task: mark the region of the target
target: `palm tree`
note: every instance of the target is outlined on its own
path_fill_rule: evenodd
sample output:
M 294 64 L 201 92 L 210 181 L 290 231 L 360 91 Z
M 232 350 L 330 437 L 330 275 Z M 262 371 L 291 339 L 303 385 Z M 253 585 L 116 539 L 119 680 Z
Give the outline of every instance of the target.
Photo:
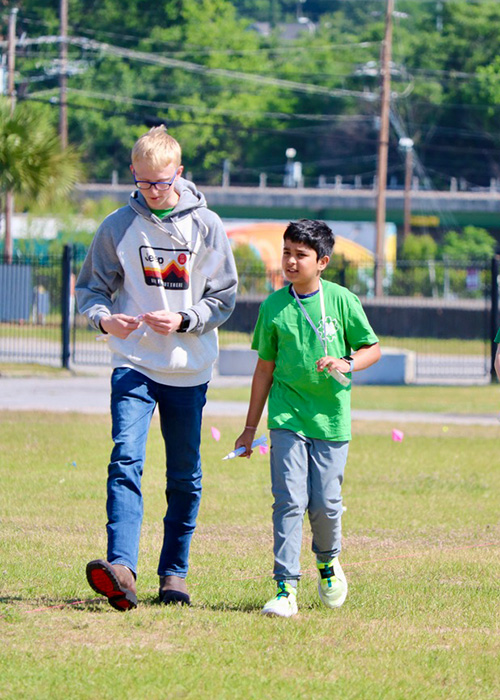
M 72 148 L 62 149 L 56 129 L 51 122 L 49 113 L 45 106 L 28 102 L 18 103 L 12 112 L 8 99 L 0 98 L 0 193 L 5 200 L 6 193 L 21 194 L 40 204 L 45 204 L 69 192 L 80 176 L 81 168 L 77 154 Z M 12 258 L 12 240 L 7 210 L 4 248 L 4 256 L 9 263 Z

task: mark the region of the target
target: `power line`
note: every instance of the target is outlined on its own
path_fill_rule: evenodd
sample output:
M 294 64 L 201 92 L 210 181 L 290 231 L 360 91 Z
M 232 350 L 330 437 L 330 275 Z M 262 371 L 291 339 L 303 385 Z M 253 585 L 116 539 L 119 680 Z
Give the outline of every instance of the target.
M 122 116 L 135 123 L 141 123 L 150 122 L 155 125 L 164 123 L 170 126 L 184 125 L 207 126 L 229 132 L 248 134 L 251 133 L 259 133 L 277 135 L 298 135 L 294 130 L 285 128 L 279 129 L 275 128 L 258 126 L 259 127 L 224 122 L 224 123 L 213 121 L 203 121 L 192 119 L 171 118 L 165 115 L 165 118 L 161 118 L 155 115 L 146 115 L 130 111 L 121 111 L 103 108 L 92 105 L 84 105 L 73 102 L 66 105 L 73 110 L 82 110 L 101 113 L 111 116 Z M 51 91 L 45 91 L 24 96 L 18 101 L 28 101 L 39 102 L 54 107 L 59 107 L 59 99 L 54 96 L 48 99 L 44 99 L 41 95 L 51 92 L 55 95 L 56 90 Z M 308 131 L 304 131 L 304 138 L 307 138 Z
M 178 103 L 155 100 L 149 100 L 118 95 L 114 93 L 103 93 L 73 88 L 68 88 L 67 92 L 88 98 L 111 102 L 120 103 L 165 110 L 174 109 L 190 112 L 197 112 L 212 115 L 263 118 L 268 118 L 285 121 L 322 121 L 326 127 L 332 122 L 372 121 L 373 117 L 369 115 L 323 114 L 311 114 L 240 110 L 233 110 L 217 108 L 210 108 L 203 105 L 192 105 L 188 103 Z M 55 89 L 50 89 L 29 94 L 35 97 L 48 93 L 55 94 Z M 37 77 L 33 81 L 38 82 Z
M 68 44 L 81 47 L 87 50 L 100 51 L 111 55 L 154 65 L 180 69 L 190 72 L 238 81 L 244 81 L 286 89 L 295 92 L 310 94 L 323 95 L 329 97 L 356 97 L 363 100 L 373 101 L 378 96 L 368 91 L 356 91 L 339 88 L 329 88 L 324 86 L 281 79 L 268 76 L 220 68 L 211 68 L 203 65 L 146 52 L 128 49 L 84 38 L 68 36 L 66 40 Z M 61 37 L 55 35 L 25 40 L 25 45 L 36 44 L 57 44 L 61 42 Z

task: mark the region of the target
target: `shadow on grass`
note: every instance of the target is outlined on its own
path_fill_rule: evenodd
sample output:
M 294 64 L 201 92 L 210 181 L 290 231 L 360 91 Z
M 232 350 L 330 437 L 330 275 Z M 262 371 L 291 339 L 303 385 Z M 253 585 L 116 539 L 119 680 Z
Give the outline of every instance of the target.
M 0 597 L 0 603 L 7 604 L 14 604 L 17 602 L 21 602 L 25 600 L 21 597 Z
M 10 605 L 19 610 L 20 603 L 28 608 L 21 612 L 29 613 L 47 611 L 51 609 L 57 609 L 70 608 L 78 610 L 87 610 L 91 609 L 96 610 L 102 608 L 102 604 L 108 601 L 104 598 L 82 599 L 73 598 L 67 599 L 58 599 L 44 598 L 35 600 L 18 596 L 10 596 L 6 597 L 0 597 L 0 603 L 7 606 Z
M 199 606 L 203 609 L 210 610 L 216 612 L 230 612 L 253 613 L 261 612 L 262 604 L 259 603 L 245 602 L 238 604 L 229 604 L 223 601 L 210 604 L 205 603 Z
M 237 604 L 232 604 L 225 601 L 216 601 L 212 603 L 202 602 L 198 602 L 195 598 L 192 602 L 190 606 L 186 606 L 179 603 L 177 604 L 174 603 L 166 605 L 160 602 L 158 596 L 148 596 L 137 601 L 139 606 L 146 606 L 154 608 L 171 609 L 177 609 L 182 608 L 194 610 L 205 610 L 217 612 L 243 612 L 254 613 L 261 610 L 262 605 L 251 601 Z
M 10 610 L 18 613 L 29 614 L 63 609 L 99 613 L 112 612 L 120 612 L 110 606 L 106 597 L 87 599 L 70 598 L 61 600 L 52 598 L 36 599 L 31 599 L 20 596 L 0 597 L 0 605 L 6 606 L 5 614 L 10 606 Z M 179 603 L 166 605 L 160 602 L 158 596 L 151 595 L 138 600 L 138 608 L 166 609 L 175 610 L 183 609 L 190 610 L 204 610 L 217 612 L 259 613 L 263 604 L 250 601 L 238 603 L 231 603 L 219 600 L 212 603 L 193 601 L 190 607 Z M 0 617 L 5 617 L 4 613 L 0 612 Z

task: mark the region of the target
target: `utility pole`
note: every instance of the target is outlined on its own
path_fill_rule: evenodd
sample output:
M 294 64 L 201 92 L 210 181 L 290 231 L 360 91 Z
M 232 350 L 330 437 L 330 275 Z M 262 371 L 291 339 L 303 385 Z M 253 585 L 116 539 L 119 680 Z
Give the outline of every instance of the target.
M 16 101 L 16 97 L 14 77 L 16 38 L 16 24 L 18 9 L 12 7 L 9 15 L 8 38 L 8 69 L 7 92 L 10 102 L 10 110 L 11 116 L 14 112 Z M 5 227 L 4 250 L 4 257 L 5 263 L 12 263 L 13 253 L 12 219 L 14 206 L 14 198 L 12 190 L 7 190 L 5 194 Z
M 60 0 L 60 76 L 59 80 L 60 88 L 60 101 L 59 124 L 60 142 L 63 149 L 67 147 L 68 143 L 67 106 L 67 53 L 68 47 L 67 40 L 68 18 L 68 0 Z
M 390 80 L 390 67 L 392 51 L 392 18 L 394 7 L 394 0 L 387 0 L 385 34 L 382 47 L 381 66 L 381 102 L 380 125 L 378 148 L 377 180 L 376 215 L 375 287 L 375 296 L 383 296 L 383 282 L 385 255 L 386 200 L 387 174 L 389 135 L 390 91 L 391 87 Z

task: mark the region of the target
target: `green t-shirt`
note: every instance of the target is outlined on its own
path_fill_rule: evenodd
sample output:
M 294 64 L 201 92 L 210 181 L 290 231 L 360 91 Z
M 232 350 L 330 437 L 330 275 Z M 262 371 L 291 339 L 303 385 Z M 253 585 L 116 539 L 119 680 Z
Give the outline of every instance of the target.
M 322 344 L 287 286 L 270 295 L 261 305 L 252 344 L 261 359 L 276 362 L 268 404 L 268 429 L 287 429 L 307 437 L 335 441 L 351 440 L 350 387 L 345 388 L 326 373 L 318 373 L 315 362 L 324 355 Z M 327 354 L 339 358 L 364 345 L 371 345 L 378 342 L 359 300 L 352 292 L 334 283 L 322 281 L 324 293 L 327 335 Z M 324 337 L 319 293 L 300 300 L 323 339 Z
M 496 343 L 500 343 L 500 329 L 499 329 L 495 337 L 494 342 Z
M 151 209 L 152 213 L 154 213 L 159 219 L 163 219 L 164 218 L 172 212 L 175 207 L 170 207 L 172 208 L 164 209 Z

